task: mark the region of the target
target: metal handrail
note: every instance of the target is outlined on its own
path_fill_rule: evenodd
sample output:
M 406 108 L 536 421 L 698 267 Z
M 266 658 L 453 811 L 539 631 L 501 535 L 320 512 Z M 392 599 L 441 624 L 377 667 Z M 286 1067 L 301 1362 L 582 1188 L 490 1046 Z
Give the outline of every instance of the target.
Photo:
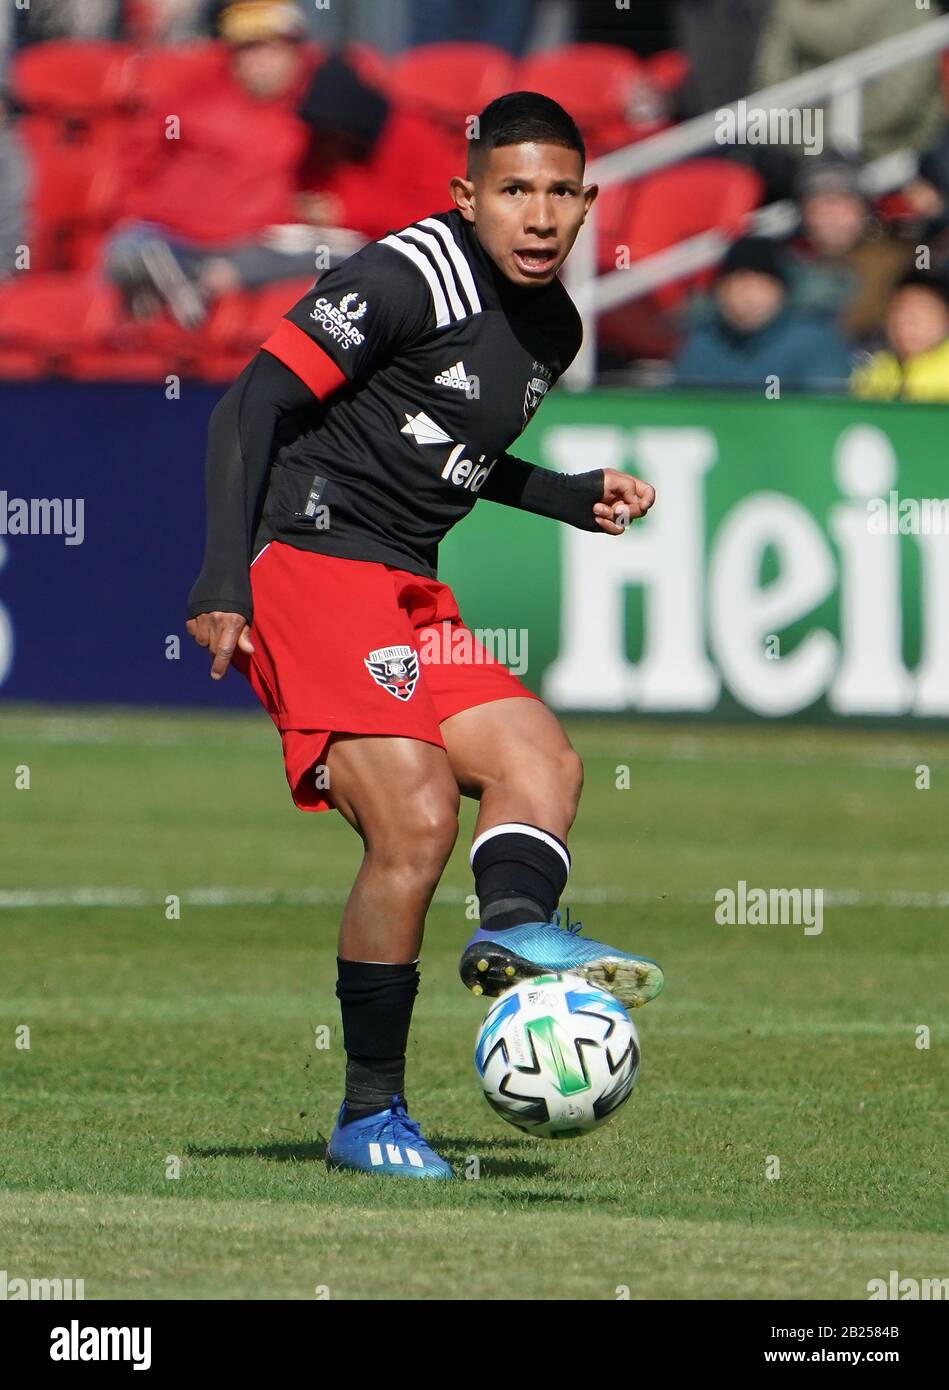
M 913 59 L 949 47 L 949 18 L 948 14 L 916 29 L 880 42 L 690 120 L 630 146 L 599 157 L 588 166 L 587 178 L 602 188 L 633 179 L 707 150 L 714 142 L 723 111 L 734 110 L 736 117 L 751 109 L 793 109 L 818 98 L 831 97 L 830 121 L 837 145 L 859 150 L 860 133 L 853 123 L 859 116 L 859 104 L 852 101 L 853 92 L 870 80 Z M 714 229 L 682 243 L 684 269 L 675 269 L 677 247 L 667 248 L 628 270 L 597 274 L 597 206 L 593 205 L 568 262 L 564 279 L 584 322 L 584 344 L 562 380 L 571 389 L 589 389 L 595 376 L 597 314 L 688 273 L 704 268 L 722 256 L 728 239 Z M 756 213 L 752 223 L 761 231 L 761 219 L 775 221 L 775 204 Z M 890 175 L 876 178 L 877 192 L 896 185 Z M 886 165 L 893 172 L 900 164 L 890 154 L 870 168 Z M 779 213 L 777 226 L 786 220 Z

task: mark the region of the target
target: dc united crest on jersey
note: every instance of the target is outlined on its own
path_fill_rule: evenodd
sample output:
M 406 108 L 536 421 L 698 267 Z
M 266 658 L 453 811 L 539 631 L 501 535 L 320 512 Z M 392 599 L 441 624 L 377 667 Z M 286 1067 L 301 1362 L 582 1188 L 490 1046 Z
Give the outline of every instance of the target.
M 535 374 L 528 381 L 526 388 L 524 402 L 524 422 L 528 422 L 539 406 L 544 396 L 552 383 L 552 373 L 545 365 L 535 360 L 532 365 L 532 370 Z
M 414 692 L 419 677 L 418 653 L 407 644 L 378 649 L 369 653 L 364 662 L 376 683 L 400 700 L 408 700 Z

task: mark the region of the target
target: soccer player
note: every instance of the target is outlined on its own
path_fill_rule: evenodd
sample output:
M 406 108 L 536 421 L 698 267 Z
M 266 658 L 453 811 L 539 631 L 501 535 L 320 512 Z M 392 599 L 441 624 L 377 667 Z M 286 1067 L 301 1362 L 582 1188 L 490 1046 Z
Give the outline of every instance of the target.
M 656 963 L 563 928 L 556 910 L 571 867 L 567 842 L 582 783 L 582 765 L 555 716 L 506 667 L 477 650 L 449 588 L 436 578 L 437 543 L 481 498 L 615 536 L 653 505 L 653 488 L 610 468 L 561 476 L 505 452 L 579 349 L 581 322 L 557 276 L 598 190 L 583 184 L 585 149 L 576 124 L 557 102 L 523 91 L 497 99 L 482 112 L 464 176 L 451 180 L 454 207 L 380 239 L 329 272 L 291 309 L 211 415 L 207 468 L 208 526 L 204 565 L 190 595 L 188 631 L 213 654 L 211 677 L 220 680 L 231 663 L 248 678 L 280 732 L 291 797 L 301 810 L 338 809 L 363 840 L 364 858 L 342 916 L 337 981 L 347 1058 L 345 1095 L 326 1153 L 331 1166 L 419 1178 L 454 1176 L 406 1112 L 405 1058 L 425 915 L 456 838 L 459 792 L 481 801 L 470 858 L 481 922 L 460 956 L 460 978 L 475 993 L 491 996 L 541 972 L 570 970 L 610 990 L 629 1008 L 657 995 L 664 980 Z

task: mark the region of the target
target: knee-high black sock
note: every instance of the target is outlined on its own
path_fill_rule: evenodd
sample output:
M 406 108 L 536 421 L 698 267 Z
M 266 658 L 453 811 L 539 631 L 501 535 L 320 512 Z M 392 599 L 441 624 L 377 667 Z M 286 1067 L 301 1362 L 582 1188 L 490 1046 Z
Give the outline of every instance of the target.
M 351 961 L 338 958 L 337 996 L 340 1001 L 345 1049 L 347 1056 L 344 1122 L 388 1108 L 394 1094 L 404 1095 L 406 1046 L 419 979 L 417 963 L 397 964 Z
M 570 858 L 567 848 L 559 838 L 536 826 L 522 823 L 506 823 L 487 830 L 476 838 L 471 851 L 471 862 L 480 909 L 481 928 L 492 931 L 502 931 L 527 922 L 547 921 L 556 907 L 568 877 Z

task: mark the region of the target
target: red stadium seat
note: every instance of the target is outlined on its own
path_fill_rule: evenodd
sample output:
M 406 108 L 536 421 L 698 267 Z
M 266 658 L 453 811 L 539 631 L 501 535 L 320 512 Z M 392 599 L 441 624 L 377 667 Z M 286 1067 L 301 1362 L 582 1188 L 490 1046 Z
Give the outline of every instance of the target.
M 24 117 L 18 128 L 28 153 L 31 171 L 29 226 L 27 242 L 31 249 L 31 271 L 88 268 L 90 261 L 89 244 L 97 245 L 106 226 L 114 216 L 119 190 L 119 174 L 110 135 L 101 142 L 91 138 L 76 142 L 65 139 L 57 128 L 44 117 Z
M 245 360 L 249 359 L 272 333 L 278 321 L 313 285 L 315 274 L 278 280 L 253 291 L 245 291 L 239 317 L 231 330 L 225 319 L 216 326 L 212 341 L 231 351 L 245 354 Z M 225 328 L 229 335 L 224 338 Z
M 18 377 L 55 374 L 88 381 L 161 381 L 168 375 L 197 376 L 198 363 L 207 351 L 207 326 L 191 334 L 163 314 L 146 323 L 138 323 L 123 313 L 119 291 L 97 277 L 84 274 L 26 272 L 0 291 L 0 373 Z
M 272 332 L 278 321 L 312 286 L 315 276 L 275 282 L 256 291 L 247 291 L 220 299 L 202 331 L 201 355 L 196 365 L 198 374 L 205 380 L 229 380 L 238 374 Z
M 221 297 L 212 304 L 206 322 L 194 332 L 185 332 L 164 315 L 141 326 L 124 319 L 116 334 L 116 346 L 124 355 L 130 352 L 134 360 L 159 361 L 166 365 L 158 375 L 173 370 L 207 381 L 230 382 L 236 378 L 272 331 L 278 320 L 313 285 L 313 276 L 308 278 L 280 281 L 256 291 L 241 291 Z
M 391 71 L 389 85 L 392 96 L 417 111 L 454 129 L 455 134 L 460 134 L 466 117 L 478 113 L 489 101 L 513 88 L 515 65 L 510 56 L 501 50 L 485 44 L 455 42 L 423 45 L 409 50 L 395 60 Z
M 12 348 L 8 349 L 0 344 L 0 381 L 40 380 L 48 376 L 45 358 L 40 354 L 21 349 Z
M 249 316 L 244 331 L 245 341 L 252 341 L 255 347 L 272 332 L 280 318 L 314 286 L 315 274 L 275 282 L 249 294 Z
M 172 374 L 187 378 L 196 376 L 198 364 L 206 351 L 205 327 L 194 331 L 184 329 L 165 311 L 144 322 L 133 319 L 122 309 L 118 293 L 109 285 L 101 288 L 111 307 L 111 316 L 100 333 L 88 333 L 64 355 L 60 368 L 63 374 L 79 380 L 159 381 Z
M 641 61 L 626 49 L 606 44 L 586 43 L 569 45 L 524 59 L 518 71 L 515 85 L 520 89 L 542 92 L 561 103 L 577 121 L 592 156 L 640 139 L 644 132 L 629 117 L 630 104 L 638 79 L 644 71 Z
M 763 181 L 753 169 L 730 161 L 710 158 L 694 160 L 647 176 L 629 187 L 626 209 L 612 224 L 613 241 L 607 242 L 601 234 L 599 242 L 600 269 L 615 269 L 619 248 L 625 248 L 631 265 L 659 251 L 706 231 L 717 229 L 731 240 L 741 234 L 763 195 Z M 712 270 L 660 287 L 653 294 L 604 314 L 600 321 L 601 341 L 626 356 L 663 356 L 674 347 L 674 335 L 668 315 L 679 307 L 688 290 L 709 282 Z
M 64 40 L 54 40 L 29 46 L 18 53 L 12 64 L 12 92 L 18 103 L 28 111 L 54 114 L 60 117 L 91 117 L 116 111 L 129 105 L 133 92 L 133 48 L 118 43 Z
M 645 60 L 645 67 L 651 81 L 663 91 L 673 92 L 681 86 L 689 72 L 689 62 L 685 55 L 677 50 L 666 50 L 657 53 Z
M 104 341 L 114 324 L 117 310 L 116 298 L 109 288 L 87 275 L 64 273 L 41 273 L 31 271 L 20 273 L 0 289 L 0 366 L 5 366 L 5 357 L 12 352 L 31 355 L 41 364 L 44 374 L 59 371 L 68 355 L 82 344 Z
M 240 373 L 259 347 L 265 333 L 258 338 L 248 325 L 253 321 L 255 293 L 242 291 L 223 296 L 214 303 L 205 324 L 201 328 L 197 354 L 193 361 L 193 373 L 201 380 L 226 383 L 233 381 Z
M 634 263 L 658 251 L 706 231 L 716 229 L 732 239 L 741 233 L 751 213 L 760 203 L 764 188 L 760 176 L 750 167 L 722 159 L 705 158 L 690 161 L 649 175 L 632 185 L 620 232 L 620 244 L 628 247 L 630 263 Z M 682 297 L 684 284 L 680 282 L 657 292 L 666 305 Z M 615 246 L 611 261 L 615 266 Z

